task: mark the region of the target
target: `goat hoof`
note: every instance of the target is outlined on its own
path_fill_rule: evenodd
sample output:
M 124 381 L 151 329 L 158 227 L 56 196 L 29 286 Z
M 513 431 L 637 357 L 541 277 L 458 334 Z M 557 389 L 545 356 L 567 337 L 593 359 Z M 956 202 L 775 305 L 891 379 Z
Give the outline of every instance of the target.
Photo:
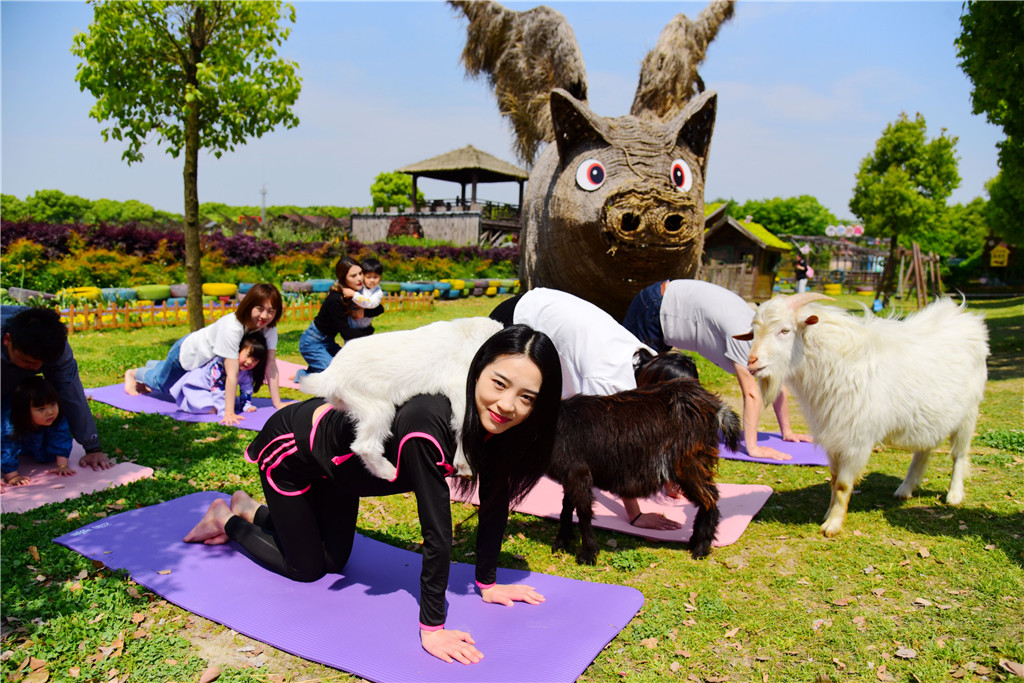
M 830 538 L 837 536 L 841 532 L 842 526 L 841 522 L 835 522 L 825 521 L 827 522 L 820 527 L 822 533 L 825 537 Z
M 580 553 L 577 557 L 577 563 L 581 565 L 595 565 L 596 563 L 597 552 L 596 551 L 592 553 Z

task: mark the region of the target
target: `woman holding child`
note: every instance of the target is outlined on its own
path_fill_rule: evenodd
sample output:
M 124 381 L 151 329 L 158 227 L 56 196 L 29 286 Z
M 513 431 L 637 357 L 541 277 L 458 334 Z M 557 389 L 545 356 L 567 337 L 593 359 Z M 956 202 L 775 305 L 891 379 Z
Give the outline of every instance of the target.
M 343 572 L 352 548 L 360 497 L 414 492 L 424 539 L 419 620 L 421 645 L 427 652 L 447 662 L 476 663 L 483 657 L 469 633 L 446 628 L 446 590 L 449 576 L 452 536 L 449 478 L 456 447 L 460 439 L 474 474 L 456 485 L 465 491 L 480 483 L 480 501 L 476 577 L 483 601 L 508 605 L 515 601 L 537 604 L 545 599 L 530 586 L 496 584 L 497 560 L 511 503 L 522 498 L 545 472 L 555 434 L 561 391 L 561 372 L 557 352 L 547 336 L 521 324 L 499 331 L 481 346 L 470 366 L 466 386 L 466 414 L 460 435 L 451 428 L 451 404 L 441 395 L 418 395 L 398 408 L 384 454 L 399 471 L 394 482 L 373 477 L 348 447 L 354 437 L 354 421 L 317 397 L 276 412 L 244 453 L 248 461 L 258 463 L 266 505 L 261 505 L 240 490 L 227 502 L 217 499 L 184 541 L 217 544 L 234 540 L 262 566 L 297 581 L 314 581 L 328 573 Z
M 242 299 L 233 315 L 227 315 L 175 342 L 164 361 L 150 361 L 144 367 L 128 369 L 125 374 L 125 391 L 133 395 L 150 390 L 168 392 L 185 373 L 205 365 L 215 358 L 223 358 L 225 373 L 224 392 L 226 396 L 235 397 L 238 388 L 239 356 L 242 337 L 249 332 L 258 331 L 265 337 L 267 350 L 265 379 L 275 408 L 280 409 L 285 405 L 280 396 L 276 351 L 278 336 L 276 326 L 283 312 L 283 301 L 280 293 L 274 285 L 267 283 L 253 285 Z M 234 400 L 227 400 L 221 424 L 234 425 L 245 418 L 235 412 Z

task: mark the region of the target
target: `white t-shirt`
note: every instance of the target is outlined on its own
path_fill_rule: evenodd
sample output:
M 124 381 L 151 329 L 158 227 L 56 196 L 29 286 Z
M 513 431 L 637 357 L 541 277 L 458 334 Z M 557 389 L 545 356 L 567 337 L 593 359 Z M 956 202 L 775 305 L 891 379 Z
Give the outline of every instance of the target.
M 244 327 L 233 312 L 225 315 L 213 323 L 188 335 L 183 341 L 179 350 L 179 362 L 186 371 L 192 370 L 204 365 L 214 358 L 237 359 L 241 340 L 245 333 Z M 276 350 L 278 334 L 276 326 L 261 329 L 265 337 L 268 350 Z
M 567 293 L 552 289 L 538 288 L 526 292 L 517 303 L 513 315 L 513 323 L 527 325 L 547 335 L 552 339 L 561 360 L 563 383 L 562 397 L 567 398 L 576 394 L 607 395 L 636 388 L 633 366 L 633 355 L 642 348 L 654 353 L 608 314 L 593 304 Z
M 734 339 L 733 335 L 746 333 L 750 331 L 755 311 L 743 298 L 727 289 L 704 281 L 681 279 L 668 282 L 660 310 L 660 318 L 665 344 L 684 350 L 695 352 L 731 374 L 735 374 L 734 362 L 746 366 L 752 342 Z

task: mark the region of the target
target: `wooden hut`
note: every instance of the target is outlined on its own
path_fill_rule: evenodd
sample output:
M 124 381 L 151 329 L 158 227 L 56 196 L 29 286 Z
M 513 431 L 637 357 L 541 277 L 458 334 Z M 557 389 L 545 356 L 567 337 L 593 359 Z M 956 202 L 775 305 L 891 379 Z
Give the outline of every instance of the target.
M 458 183 L 461 185 L 461 205 L 463 209 L 469 209 L 471 205 L 477 203 L 477 187 L 479 183 L 510 182 L 517 182 L 519 186 L 519 206 L 523 205 L 524 185 L 529 176 L 527 172 L 470 145 L 423 161 L 408 165 L 396 171 L 411 175 L 413 183 L 412 198 L 413 203 L 412 211 L 416 213 L 419 209 L 416 204 L 417 186 L 418 177 L 422 177 Z M 468 205 L 466 195 L 467 187 L 471 187 L 471 197 Z
M 772 296 L 778 268 L 782 260 L 789 257 L 793 247 L 774 235 L 763 226 L 752 221 L 739 221 L 726 214 L 727 204 L 712 208 L 706 217 L 705 225 L 704 246 L 700 279 L 728 288 L 749 301 L 764 301 Z

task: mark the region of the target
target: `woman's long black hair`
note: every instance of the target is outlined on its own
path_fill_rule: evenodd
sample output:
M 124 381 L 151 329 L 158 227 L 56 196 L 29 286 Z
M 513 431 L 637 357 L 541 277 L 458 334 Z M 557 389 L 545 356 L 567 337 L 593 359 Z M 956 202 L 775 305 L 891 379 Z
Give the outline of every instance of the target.
M 456 489 L 459 494 L 468 494 L 475 487 L 478 477 L 482 476 L 488 493 L 480 491 L 481 503 L 486 495 L 507 497 L 509 503 L 518 503 L 545 473 L 549 463 L 556 431 L 562 391 L 561 364 L 553 343 L 548 336 L 525 325 L 513 325 L 496 333 L 483 344 L 473 359 L 467 378 L 466 412 L 462 432 L 462 443 L 473 471 L 472 478 L 457 479 Z M 483 428 L 475 400 L 477 380 L 487 366 L 504 356 L 524 356 L 534 362 L 541 372 L 542 384 L 529 415 L 523 423 L 501 434 L 491 435 Z

